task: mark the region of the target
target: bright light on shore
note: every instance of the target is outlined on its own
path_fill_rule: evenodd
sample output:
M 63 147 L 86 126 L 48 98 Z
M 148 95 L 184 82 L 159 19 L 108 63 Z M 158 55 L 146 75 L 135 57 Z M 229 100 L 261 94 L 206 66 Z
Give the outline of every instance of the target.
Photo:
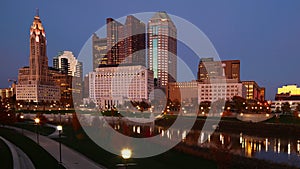
M 123 159 L 127 159 L 131 158 L 132 152 L 130 149 L 126 148 L 121 150 L 121 155 Z

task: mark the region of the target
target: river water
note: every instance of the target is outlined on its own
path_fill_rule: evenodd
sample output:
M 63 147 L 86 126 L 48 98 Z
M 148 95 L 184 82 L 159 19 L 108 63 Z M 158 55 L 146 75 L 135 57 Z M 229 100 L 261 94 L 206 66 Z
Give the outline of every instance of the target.
M 167 139 L 171 141 L 180 139 L 189 146 L 212 149 L 219 149 L 233 154 L 251 158 L 261 159 L 277 163 L 281 163 L 286 164 L 293 166 L 300 167 L 300 139 L 289 138 L 262 137 L 246 135 L 241 132 L 240 134 L 236 134 L 223 132 L 216 132 L 212 133 L 199 130 L 191 130 L 191 131 L 171 129 L 165 129 L 162 127 L 147 126 L 133 125 L 128 127 L 131 131 L 131 135 L 139 136 L 143 137 L 146 132 L 148 137 L 150 132 L 158 133 L 162 139 Z M 114 129 L 116 130 L 121 129 L 119 125 L 115 123 Z

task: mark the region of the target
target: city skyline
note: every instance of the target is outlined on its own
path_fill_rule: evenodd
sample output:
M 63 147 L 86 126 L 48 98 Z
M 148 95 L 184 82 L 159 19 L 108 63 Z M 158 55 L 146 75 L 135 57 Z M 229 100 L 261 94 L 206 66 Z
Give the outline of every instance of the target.
M 298 2 L 281 3 L 277 2 L 273 3 L 261 2 L 255 2 L 237 3 L 221 3 L 225 6 L 219 5 L 215 7 L 220 10 L 214 15 L 207 10 L 200 11 L 198 15 L 197 3 L 201 9 L 201 2 L 193 3 L 174 2 L 174 7 L 171 7 L 166 4 L 160 2 L 155 5 L 149 2 L 148 7 L 144 7 L 146 11 L 159 11 L 163 10 L 175 15 L 185 18 L 200 28 L 208 37 L 213 43 L 220 56 L 221 60 L 233 59 L 237 59 L 241 60 L 241 80 L 253 80 L 257 81 L 259 85 L 266 87 L 267 99 L 274 99 L 277 87 L 287 84 L 299 84 L 299 79 L 296 79 L 298 70 L 297 65 L 297 42 L 299 30 L 299 24 L 293 22 L 297 17 Z M 2 17 L 10 17 L 9 23 L 13 25 L 17 24 L 19 26 L 10 26 L 8 30 L 6 23 L 1 30 L 3 39 L 1 47 L 2 54 L 8 58 L 12 58 L 11 61 L 2 57 L 7 64 L 1 64 L 1 72 L 3 72 L 0 76 L 1 87 L 8 87 L 7 79 L 17 78 L 17 69 L 28 64 L 29 46 L 27 38 L 29 26 L 36 7 L 40 8 L 41 17 L 44 21 L 48 36 L 48 56 L 51 61 L 58 51 L 69 50 L 78 56 L 79 51 L 84 43 L 100 26 L 105 24 L 105 18 L 111 17 L 116 18 L 136 12 L 143 12 L 142 9 L 134 10 L 126 6 L 116 13 L 104 12 L 110 8 L 105 9 L 101 12 L 95 12 L 76 14 L 73 10 L 82 5 L 88 9 L 93 8 L 91 4 L 74 3 L 74 8 L 70 7 L 70 14 L 63 14 L 63 9 L 68 3 L 63 3 L 59 6 L 53 4 L 28 2 L 24 6 L 23 12 L 12 13 L 12 4 L 6 1 L 2 7 L 4 8 Z M 81 22 L 74 22 L 67 19 L 74 17 L 81 18 Z M 139 6 L 145 6 L 142 2 L 134 1 L 129 3 Z M 203 5 L 214 6 L 214 2 L 202 2 Z M 178 7 L 181 4 L 185 4 L 186 8 L 190 7 L 191 11 Z M 53 15 L 51 11 L 56 6 L 60 9 Z M 6 30 L 16 33 L 8 37 Z M 82 18 L 88 18 L 92 15 L 91 19 L 82 20 Z M 177 55 L 182 55 L 180 48 Z M 195 74 L 197 69 L 192 69 Z M 281 8 L 282 5 L 289 8 Z M 65 27 L 60 31 L 59 27 Z M 59 38 L 63 34 L 65 38 Z M 282 66 L 283 63 L 289 66 Z M 70 41 L 73 37 L 75 41 Z M 256 13 L 252 13 L 255 9 Z

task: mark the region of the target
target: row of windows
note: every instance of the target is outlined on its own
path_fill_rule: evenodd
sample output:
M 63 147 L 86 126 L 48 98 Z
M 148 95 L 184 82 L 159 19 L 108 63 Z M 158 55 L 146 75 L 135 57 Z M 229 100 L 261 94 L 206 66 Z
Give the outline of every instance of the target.
M 140 76 L 140 75 L 144 76 L 146 74 L 142 73 L 141 74 L 139 73 L 130 73 L 132 74 L 123 73 L 125 74 L 121 73 L 123 74 L 101 74 L 95 75 L 96 78 L 103 77 L 116 77 L 120 76 L 118 77 L 131 76 Z
M 238 93 L 217 93 L 219 94 L 215 93 L 214 94 L 210 93 L 205 93 L 207 94 L 202 93 L 201 96 L 213 96 L 211 95 L 216 96 L 218 95 L 219 96 L 223 95 L 222 96 L 228 95 L 226 96 L 232 95 L 230 96 L 238 95 Z
M 213 89 L 215 90 L 200 90 L 200 92 L 213 92 L 211 91 L 216 92 L 225 92 L 225 91 L 229 92 L 232 91 L 230 92 L 239 91 L 238 89 L 230 89 L 232 90 L 228 89 L 226 90 L 222 89 L 224 90 L 218 89 L 220 90 Z
M 230 88 L 237 88 L 238 86 L 239 85 L 235 85 L 221 86 L 214 86 L 211 85 L 207 86 L 201 86 L 201 88 L 227 88 L 225 87 Z

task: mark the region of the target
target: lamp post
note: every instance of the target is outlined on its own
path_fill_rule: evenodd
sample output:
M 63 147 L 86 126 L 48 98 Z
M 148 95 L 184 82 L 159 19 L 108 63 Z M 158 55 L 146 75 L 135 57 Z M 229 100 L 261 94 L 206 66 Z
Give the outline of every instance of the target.
M 23 123 L 24 116 L 22 115 L 20 115 L 20 117 L 22 120 Z M 24 134 L 23 127 L 21 127 L 22 133 L 23 136 Z
M 131 158 L 132 152 L 130 149 L 126 148 L 121 150 L 121 155 L 124 160 L 125 160 L 125 169 L 128 169 L 126 168 L 128 167 L 127 160 Z
M 39 118 L 35 118 L 34 120 L 36 124 L 37 140 L 38 145 L 39 143 L 39 130 L 38 126 L 39 128 L 40 119 Z
M 59 164 L 62 164 L 62 160 L 61 147 L 61 134 L 63 127 L 62 129 L 62 125 L 59 125 L 58 124 L 57 129 L 59 132 Z

